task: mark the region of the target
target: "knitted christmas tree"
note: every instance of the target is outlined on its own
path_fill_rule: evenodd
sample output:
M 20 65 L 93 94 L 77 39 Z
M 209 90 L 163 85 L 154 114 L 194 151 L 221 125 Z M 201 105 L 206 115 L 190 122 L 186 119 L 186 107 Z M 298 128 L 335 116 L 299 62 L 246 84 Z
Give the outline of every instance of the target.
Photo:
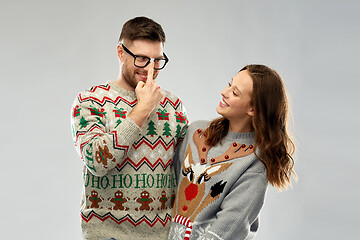
M 163 132 L 163 136 L 170 137 L 168 136 L 172 136 L 170 132 L 171 132 L 170 126 L 168 122 L 167 121 L 164 125 Z
M 148 124 L 148 129 L 147 127 L 148 132 L 145 134 L 150 135 L 151 135 L 152 138 L 153 136 L 158 134 L 156 132 L 157 129 L 155 127 L 155 123 L 152 121 L 151 120 Z

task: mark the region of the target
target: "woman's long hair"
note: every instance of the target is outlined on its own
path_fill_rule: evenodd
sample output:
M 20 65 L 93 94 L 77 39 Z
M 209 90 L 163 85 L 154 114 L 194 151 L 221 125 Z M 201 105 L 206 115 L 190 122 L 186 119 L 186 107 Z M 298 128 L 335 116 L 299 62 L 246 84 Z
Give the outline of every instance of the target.
M 263 162 L 267 170 L 267 181 L 278 189 L 287 189 L 288 185 L 291 185 L 290 178 L 292 174 L 296 175 L 293 169 L 294 163 L 292 156 L 296 147 L 290 138 L 287 131 L 288 103 L 286 95 L 286 91 L 282 80 L 278 73 L 271 69 L 263 65 L 247 65 L 239 71 L 247 70 L 253 81 L 253 91 L 250 104 L 254 107 L 254 115 L 252 118 L 252 129 L 255 133 L 255 141 L 254 148 L 260 150 L 260 156 L 254 152 L 258 159 Z M 206 144 L 213 146 L 220 142 L 227 134 L 229 130 L 229 122 L 226 118 L 222 117 L 212 121 L 206 131 L 207 139 Z

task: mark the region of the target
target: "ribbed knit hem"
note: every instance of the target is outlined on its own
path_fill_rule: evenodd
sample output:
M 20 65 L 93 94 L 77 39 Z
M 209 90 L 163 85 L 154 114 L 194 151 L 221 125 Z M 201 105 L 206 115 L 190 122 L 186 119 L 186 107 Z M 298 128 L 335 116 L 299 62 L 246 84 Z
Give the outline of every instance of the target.
M 122 97 L 127 95 L 127 96 L 131 97 L 135 100 L 136 99 L 136 95 L 135 91 L 126 90 L 120 87 L 113 82 L 111 81 L 107 81 L 107 85 L 108 83 L 115 91 L 119 92 L 119 95 L 122 96 Z
M 253 141 L 255 140 L 255 136 L 254 132 L 245 133 L 233 132 L 229 131 L 227 135 L 225 136 L 224 140 L 229 141 L 240 139 L 244 139 L 246 140 Z

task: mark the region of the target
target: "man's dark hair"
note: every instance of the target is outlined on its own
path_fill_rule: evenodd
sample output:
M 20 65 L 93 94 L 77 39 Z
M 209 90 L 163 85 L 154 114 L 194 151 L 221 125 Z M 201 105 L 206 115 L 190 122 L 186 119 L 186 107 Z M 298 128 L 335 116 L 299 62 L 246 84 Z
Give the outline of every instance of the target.
M 139 39 L 149 40 L 154 41 L 158 41 L 164 43 L 165 41 L 165 34 L 160 24 L 157 23 L 151 19 L 141 16 L 143 17 L 136 17 L 127 21 L 123 26 L 119 39 L 119 43 L 126 39 L 126 40 L 130 40 L 133 41 Z

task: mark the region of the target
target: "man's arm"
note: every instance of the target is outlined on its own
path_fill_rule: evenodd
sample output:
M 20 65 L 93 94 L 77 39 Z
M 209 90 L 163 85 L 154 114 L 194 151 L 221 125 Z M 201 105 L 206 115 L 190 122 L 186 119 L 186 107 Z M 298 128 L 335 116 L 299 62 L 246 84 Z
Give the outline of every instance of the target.
M 73 137 L 77 151 L 84 163 L 91 173 L 97 176 L 102 176 L 106 174 L 123 161 L 128 150 L 139 135 L 141 131 L 139 127 L 129 118 L 122 119 L 122 122 L 110 132 L 105 127 L 107 123 L 106 114 L 101 112 L 101 108 L 93 103 L 80 101 L 81 93 L 75 100 L 73 106 L 72 119 Z
M 154 80 L 153 78 L 154 68 L 154 62 L 149 63 L 149 68 L 146 83 L 139 81 L 137 85 L 135 90 L 138 101 L 137 105 L 136 105 L 128 116 L 130 118 L 141 128 L 143 124 L 155 107 L 160 101 L 163 97 L 160 88 Z
M 80 156 L 84 163 L 91 173 L 98 176 L 102 176 L 106 174 L 124 160 L 128 150 L 137 138 L 141 132 L 141 127 L 154 108 L 160 101 L 163 96 L 159 88 L 153 78 L 153 67 L 154 63 L 151 62 L 146 83 L 140 81 L 135 89 L 138 101 L 137 105 L 133 109 L 125 119 L 110 132 L 106 130 L 105 125 L 107 124 L 105 114 L 102 114 L 96 106 L 91 106 L 91 102 L 80 102 L 80 95 L 74 101 L 72 117 L 72 122 L 74 141 Z M 77 108 L 78 112 L 74 113 Z

